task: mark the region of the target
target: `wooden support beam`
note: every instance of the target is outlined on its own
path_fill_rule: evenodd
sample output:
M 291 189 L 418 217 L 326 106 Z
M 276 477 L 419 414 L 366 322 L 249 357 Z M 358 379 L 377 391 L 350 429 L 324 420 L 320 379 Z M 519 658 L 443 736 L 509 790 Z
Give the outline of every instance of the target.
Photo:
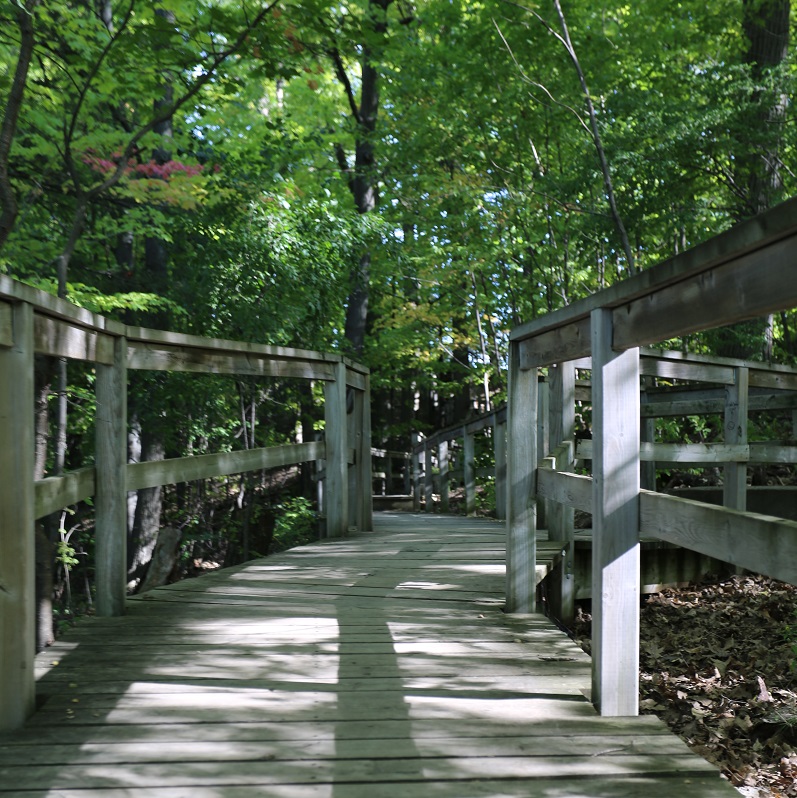
M 549 398 L 550 440 L 561 454 L 555 458 L 556 471 L 571 471 L 573 464 L 575 425 L 575 383 L 576 371 L 571 361 L 552 365 L 549 369 L 550 394 Z M 547 523 L 550 540 L 560 541 L 562 546 L 562 576 L 559 603 L 560 620 L 569 626 L 575 616 L 575 597 L 577 589 L 574 574 L 574 507 L 550 500 L 546 505 Z M 569 446 L 561 447 L 562 442 L 567 442 Z
M 420 433 L 412 433 L 413 448 L 412 461 L 412 481 L 413 509 L 415 513 L 420 512 L 421 506 L 421 473 L 422 451 L 417 451 L 417 447 L 420 443 Z
M 510 613 L 528 613 L 536 611 L 536 495 L 535 478 L 537 462 L 537 417 L 538 381 L 536 369 L 521 370 L 519 343 L 511 342 L 509 351 L 507 445 L 507 523 L 506 568 L 507 574 L 506 611 Z
M 126 546 L 127 536 L 127 490 L 126 479 L 127 457 L 127 400 L 126 339 L 118 338 L 114 340 L 113 364 L 96 364 L 95 460 L 96 472 L 95 480 L 96 596 L 97 614 L 101 616 L 117 616 L 125 613 L 127 574 Z
M 14 342 L 13 329 L 13 307 L 10 303 L 0 301 L 0 347 L 12 347 Z
M 747 446 L 748 438 L 747 430 L 748 416 L 749 371 L 744 366 L 734 369 L 733 384 L 726 386 L 726 399 L 724 419 L 724 440 L 727 445 Z M 746 496 L 747 468 L 745 463 L 731 462 L 723 468 L 723 506 L 743 512 L 746 508 Z
M 558 362 L 573 361 L 590 354 L 590 330 L 589 315 L 569 323 L 537 334 L 533 337 L 520 341 L 520 363 L 523 370 L 549 365 Z
M 371 409 L 370 376 L 364 375 L 364 388 L 356 393 L 362 406 L 359 415 L 359 421 L 357 445 L 357 453 L 355 459 L 355 466 L 359 472 L 358 481 L 359 499 L 358 530 L 363 531 L 373 531 L 373 506 L 371 484 L 371 459 L 370 455 L 371 441 Z M 392 456 L 388 460 L 390 469 L 392 462 Z
M 496 516 L 498 520 L 505 520 L 507 509 L 507 483 L 506 438 L 506 423 L 497 423 L 493 429 L 493 437 L 495 468 L 495 490 Z
M 647 443 L 655 443 L 656 431 L 656 418 L 652 416 L 646 416 L 645 409 L 650 402 L 650 390 L 655 388 L 655 379 L 649 376 L 642 376 L 641 409 L 640 413 L 641 417 L 640 440 L 642 446 Z M 656 466 L 655 461 L 647 461 L 643 461 L 640 466 L 640 484 L 643 489 L 656 490 Z
M 450 486 L 449 482 L 450 478 L 449 467 L 449 440 L 440 440 L 438 444 L 438 454 L 440 489 L 440 508 L 442 513 L 448 513 L 450 510 Z
M 346 363 L 339 362 L 334 365 L 334 380 L 325 383 L 325 439 L 326 481 L 325 488 L 326 522 L 326 533 L 328 537 L 344 537 L 348 528 L 348 448 L 346 382 Z
M 612 348 L 613 328 L 611 311 L 603 308 L 592 311 L 593 405 L 593 529 L 592 574 L 593 618 L 592 641 L 593 673 L 592 700 L 603 716 L 626 716 L 638 714 L 639 688 L 639 598 L 640 576 L 639 515 L 639 423 L 640 397 L 639 354 L 637 348 L 619 352 Z
M 34 657 L 35 653 L 35 613 L 34 460 L 33 412 L 34 402 L 34 361 L 33 308 L 24 302 L 12 305 L 0 350 L 0 517 L 0 732 L 18 729 L 35 709 Z
M 473 515 L 476 508 L 476 480 L 475 457 L 475 434 L 466 430 L 464 436 L 463 457 L 465 504 L 466 515 Z
M 433 467 L 433 458 L 434 440 L 427 438 L 424 443 L 424 490 L 425 512 L 430 513 L 434 511 L 434 505 L 433 498 L 434 490 Z

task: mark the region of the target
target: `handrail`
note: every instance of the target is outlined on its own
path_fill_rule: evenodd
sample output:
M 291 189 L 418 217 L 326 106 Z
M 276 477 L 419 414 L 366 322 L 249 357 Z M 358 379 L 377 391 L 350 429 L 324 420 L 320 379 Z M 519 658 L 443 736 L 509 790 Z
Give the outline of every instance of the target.
M 33 709 L 35 697 L 33 669 L 35 603 L 34 562 L 34 520 L 75 502 L 94 496 L 96 555 L 96 610 L 100 615 L 118 615 L 124 611 L 126 590 L 126 495 L 129 490 L 311 461 L 324 461 L 324 509 L 327 536 L 343 536 L 350 527 L 372 528 L 369 369 L 338 354 L 210 338 L 125 325 L 0 275 L 0 528 L 0 619 L 4 649 L 0 664 L 0 731 L 19 727 Z M 325 441 L 207 454 L 153 462 L 127 464 L 127 371 L 135 369 L 323 380 L 325 387 Z M 92 362 L 96 371 L 95 466 L 33 482 L 34 356 L 40 354 Z

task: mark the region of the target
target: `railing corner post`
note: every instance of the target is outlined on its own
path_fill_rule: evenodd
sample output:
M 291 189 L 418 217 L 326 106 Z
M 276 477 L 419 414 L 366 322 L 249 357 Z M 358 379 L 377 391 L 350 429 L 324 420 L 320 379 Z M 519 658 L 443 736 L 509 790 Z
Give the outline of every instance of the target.
M 619 352 L 613 348 L 613 314 L 611 309 L 597 308 L 591 314 L 593 415 L 593 441 L 592 640 L 592 701 L 603 716 L 633 716 L 639 713 L 639 614 L 640 570 L 639 520 L 640 382 L 639 351 L 636 347 Z
M 35 653 L 35 522 L 33 409 L 34 405 L 34 355 L 33 308 L 27 303 L 16 303 L 11 310 L 11 346 L 0 346 L 0 460 L 2 464 L 0 484 L 0 731 L 10 731 L 22 726 L 35 707 L 34 657 Z
M 348 526 L 348 461 L 347 454 L 348 436 L 347 431 L 346 364 L 342 358 L 335 365 L 334 372 L 335 378 L 325 384 L 325 444 L 326 476 L 325 493 L 326 515 L 327 522 L 326 533 L 328 537 L 341 537 L 346 534 Z

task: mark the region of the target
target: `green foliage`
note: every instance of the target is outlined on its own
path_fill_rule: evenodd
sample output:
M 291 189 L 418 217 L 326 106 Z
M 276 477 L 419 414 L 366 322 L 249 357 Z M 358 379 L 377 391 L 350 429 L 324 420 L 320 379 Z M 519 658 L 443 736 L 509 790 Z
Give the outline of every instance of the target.
M 317 540 L 317 516 L 310 501 L 302 496 L 287 499 L 278 505 L 272 543 L 272 551 L 279 551 L 310 543 Z

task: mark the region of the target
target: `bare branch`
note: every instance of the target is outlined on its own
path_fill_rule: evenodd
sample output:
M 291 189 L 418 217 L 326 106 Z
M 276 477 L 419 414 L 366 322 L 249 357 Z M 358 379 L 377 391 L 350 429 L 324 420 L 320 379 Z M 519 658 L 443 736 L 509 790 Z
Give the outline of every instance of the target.
M 332 60 L 337 78 L 338 78 L 343 86 L 352 115 L 355 121 L 359 124 L 361 123 L 360 110 L 358 107 L 352 85 L 347 74 L 340 54 L 337 48 L 328 49 L 328 54 Z

